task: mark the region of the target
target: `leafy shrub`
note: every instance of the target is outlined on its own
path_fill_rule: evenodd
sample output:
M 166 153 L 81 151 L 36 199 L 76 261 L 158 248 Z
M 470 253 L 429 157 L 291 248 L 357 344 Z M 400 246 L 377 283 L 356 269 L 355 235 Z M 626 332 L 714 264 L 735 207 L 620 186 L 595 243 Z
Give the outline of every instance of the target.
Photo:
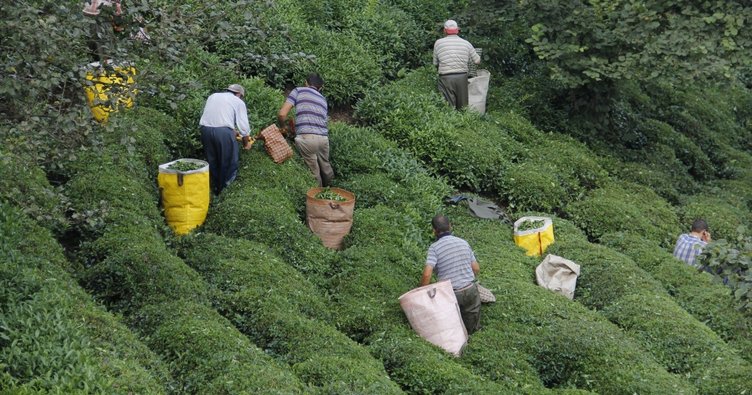
M 726 200 L 711 194 L 699 194 L 688 197 L 685 201 L 685 204 L 678 210 L 681 219 L 687 232 L 689 231 L 689 227 L 694 220 L 700 218 L 705 219 L 709 225 L 713 240 L 727 239 L 732 240 L 736 238 L 737 232 L 737 228 L 742 225 L 750 223 L 752 216 L 748 209 L 735 207 Z
M 258 345 L 287 362 L 298 377 L 311 385 L 337 391 L 394 393 L 400 391 L 387 377 L 382 365 L 373 359 L 367 351 L 325 322 L 331 316 L 321 293 L 296 271 L 271 253 L 263 245 L 244 240 L 237 240 L 205 234 L 194 238 L 184 251 L 187 263 L 198 270 L 218 291 L 213 299 L 219 310 Z M 351 367 L 343 371 L 342 366 Z
M 508 206 L 511 210 L 520 211 L 538 210 L 546 212 L 552 212 L 562 206 L 567 194 L 566 190 L 558 181 L 556 174 L 556 168 L 549 164 L 526 161 L 511 165 L 507 170 L 507 176 L 500 179 L 501 196 L 508 202 Z
M 591 237 L 597 239 L 604 234 L 616 231 L 635 232 L 666 247 L 672 246 L 676 236 L 679 232 L 679 224 L 678 217 L 667 202 L 645 187 L 634 184 L 626 183 L 619 185 L 613 183 L 592 191 L 581 200 L 570 203 L 564 210 L 568 217 Z
M 178 390 L 182 392 L 211 393 L 235 393 L 244 394 L 267 393 L 302 393 L 305 387 L 289 370 L 257 348 L 244 336 L 214 310 L 204 305 L 185 300 L 175 300 L 144 307 L 134 318 L 138 325 L 148 336 L 150 348 L 163 355 L 171 367 L 173 375 L 178 381 Z
M 374 355 L 383 360 L 384 366 L 392 379 L 400 384 L 403 389 L 411 393 L 510 393 L 510 390 L 499 384 L 472 373 L 471 369 L 460 365 L 454 361 L 452 356 L 435 346 L 419 338 L 413 331 L 403 325 L 390 327 L 376 333 L 368 339 L 369 347 Z
M 0 152 L 0 192 L 0 200 L 23 208 L 24 212 L 39 223 L 58 235 L 63 233 L 69 226 L 69 222 L 65 215 L 67 202 L 59 190 L 53 187 L 47 179 L 43 169 L 21 156 L 6 152 Z
M 738 236 L 732 241 L 722 241 L 708 245 L 700 257 L 700 261 L 731 286 L 734 296 L 739 303 L 741 309 L 752 316 L 752 273 L 749 268 L 752 264 L 752 236 L 745 234 L 746 228 L 741 225 L 738 230 Z
M 629 235 L 619 232 L 606 235 L 602 238 L 603 243 L 629 256 L 639 266 L 650 273 L 652 277 L 658 280 L 679 305 L 710 328 L 733 347 L 740 351 L 740 355 L 750 361 L 752 346 L 752 321 L 747 320 L 736 308 L 729 288 L 717 282 L 711 281 L 711 275 L 704 271 L 700 271 L 675 258 L 669 251 L 637 235 Z
M 741 359 L 714 333 L 673 302 L 659 284 L 627 257 L 603 247 L 581 243 L 557 243 L 550 247 L 550 252 L 573 260 L 589 270 L 582 271 L 578 279 L 576 298 L 585 305 L 599 310 L 610 320 L 626 330 L 665 366 L 670 372 L 700 377 L 693 383 L 704 393 L 708 393 L 710 387 L 722 388 L 726 391 L 742 391 L 747 384 L 741 377 L 748 376 L 752 365 Z M 723 371 L 734 371 L 733 375 L 722 379 Z M 660 317 L 672 317 L 670 322 Z
M 21 386 L 35 392 L 73 392 L 86 391 L 127 393 L 133 392 L 165 393 L 168 375 L 165 366 L 117 319 L 93 303 L 90 297 L 76 283 L 64 269 L 67 265 L 61 249 L 49 233 L 31 221 L 17 209 L 5 204 L 0 204 L 0 229 L 4 237 L 0 250 L 7 259 L 0 268 L 0 357 L 3 362 L 3 373 L 9 381 L 5 389 Z

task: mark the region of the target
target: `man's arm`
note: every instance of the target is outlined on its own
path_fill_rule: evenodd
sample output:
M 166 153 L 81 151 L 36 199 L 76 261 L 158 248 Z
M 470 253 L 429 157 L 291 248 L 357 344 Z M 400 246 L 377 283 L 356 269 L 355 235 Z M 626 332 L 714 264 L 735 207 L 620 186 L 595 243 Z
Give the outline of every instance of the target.
M 471 264 L 471 268 L 475 276 L 477 277 L 479 273 L 479 265 L 477 261 L 473 261 Z
M 433 270 L 433 267 L 429 265 L 426 265 L 422 274 L 421 280 L 420 282 L 420 286 L 424 286 L 429 284 L 430 282 Z
M 285 102 L 280 109 L 277 116 L 278 122 L 278 126 L 279 126 L 281 130 L 286 130 L 286 123 L 287 117 L 289 113 L 293 106 L 290 102 L 286 101 Z

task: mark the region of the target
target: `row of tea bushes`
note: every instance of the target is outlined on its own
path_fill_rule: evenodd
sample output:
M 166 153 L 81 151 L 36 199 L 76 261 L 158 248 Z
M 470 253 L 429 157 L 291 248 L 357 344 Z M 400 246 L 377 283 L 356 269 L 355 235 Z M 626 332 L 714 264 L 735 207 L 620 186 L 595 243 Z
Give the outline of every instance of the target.
M 7 203 L 0 203 L 0 231 L 3 240 L 0 244 L 0 253 L 5 257 L 0 268 L 0 388 L 11 393 L 106 393 L 119 394 L 142 393 L 158 394 L 167 392 L 170 379 L 166 365 L 138 339 L 134 334 L 112 315 L 96 305 L 64 268 L 68 266 L 62 250 L 48 230 L 36 224 L 19 209 Z
M 624 330 L 647 350 L 670 372 L 685 375 L 703 394 L 739 393 L 751 390 L 748 378 L 752 376 L 752 366 L 744 360 L 715 333 L 680 307 L 668 294 L 659 282 L 655 280 L 626 256 L 603 246 L 583 241 L 557 241 L 547 252 L 570 259 L 581 265 L 582 269 L 578 280 L 576 297 L 579 302 L 586 306 L 597 310 Z
M 66 203 L 62 196 L 49 182 L 43 170 L 32 162 L 29 155 L 10 152 L 3 150 L 0 154 L 0 200 L 11 203 L 22 208 L 24 212 L 43 226 L 49 229 L 56 235 L 62 235 L 68 228 L 70 224 L 65 215 Z
M 615 231 L 621 231 L 640 234 L 649 239 L 667 248 L 672 247 L 680 231 L 679 220 L 674 208 L 654 192 L 643 186 L 624 182 L 611 182 L 603 187 L 593 190 L 581 199 L 568 204 L 564 209 L 567 216 L 591 238 L 597 240 L 604 234 Z
M 355 227 L 348 239 L 349 248 L 342 255 L 342 270 L 332 283 L 336 302 L 344 320 L 340 326 L 347 332 L 362 337 L 376 350 L 387 366 L 397 368 L 391 375 L 402 377 L 403 387 L 411 388 L 413 375 L 399 376 L 411 371 L 413 360 L 399 350 L 407 352 L 416 346 L 403 340 L 398 335 L 405 327 L 401 312 L 394 303 L 388 302 L 415 285 L 419 276 L 427 242 L 420 228 L 429 228 L 430 215 L 419 222 L 403 213 L 404 203 L 399 200 L 394 205 L 387 199 L 384 204 L 368 208 L 356 207 Z M 512 338 L 520 344 L 505 349 L 523 350 L 522 345 L 528 345 L 525 353 L 501 352 L 500 334 L 507 330 L 508 316 L 500 316 L 483 326 L 488 329 L 474 335 L 466 355 L 459 361 L 468 369 L 503 385 L 507 391 L 541 393 L 544 389 L 538 371 L 549 387 L 565 386 L 576 381 L 581 387 L 612 393 L 629 392 L 629 387 L 640 392 L 657 386 L 671 393 L 693 393 L 692 386 L 667 374 L 647 353 L 626 351 L 637 347 L 615 327 L 599 316 L 579 307 L 575 307 L 577 316 L 590 314 L 591 318 L 602 332 L 611 332 L 618 341 L 603 341 L 589 349 L 592 363 L 584 368 L 559 373 L 546 362 L 534 367 L 527 361 L 544 359 L 546 355 L 553 354 L 560 343 L 557 338 L 559 326 L 551 324 L 550 336 L 552 342 L 531 351 L 529 345 L 540 345 L 539 338 L 520 337 L 531 331 L 516 327 L 503 335 L 507 338 Z M 342 167 L 357 166 L 363 169 L 378 169 L 375 160 L 364 161 L 368 158 L 378 158 L 391 148 L 388 144 L 362 132 L 359 136 L 369 140 L 367 149 L 352 156 L 344 154 L 334 157 Z M 604 362 L 598 358 L 605 354 L 610 354 L 612 369 L 601 369 Z M 497 255 L 495 239 L 484 244 Z M 514 303 L 520 292 L 509 293 L 509 303 Z M 422 196 L 418 190 L 409 195 L 418 201 Z M 437 389 L 445 390 L 453 385 L 451 380 Z M 513 254 L 523 256 L 517 248 L 513 247 Z M 578 326 L 577 323 L 566 322 L 560 325 Z M 566 355 L 562 354 L 561 364 L 566 364 Z M 557 298 L 547 293 L 542 293 L 546 298 Z M 520 314 L 530 308 L 520 308 Z M 498 303 L 491 308 L 507 305 Z M 588 378 L 577 382 L 576 377 Z
M 371 126 L 412 154 L 436 175 L 445 176 L 452 186 L 477 192 L 496 195 L 513 210 L 539 210 L 548 211 L 559 208 L 605 182 L 607 174 L 594 159 L 594 155 L 583 145 L 570 138 L 540 132 L 521 117 L 513 113 L 491 114 L 484 117 L 472 112 L 452 112 L 434 88 L 435 72 L 426 67 L 412 73 L 404 79 L 391 84 L 388 89 L 380 89 L 369 92 L 357 105 L 356 117 L 362 124 Z
M 331 318 L 336 324 L 336 328 L 356 341 L 362 342 L 379 328 L 406 327 L 406 322 L 396 300 L 400 293 L 409 289 L 417 280 L 404 278 L 400 281 L 390 278 L 395 269 L 385 271 L 392 259 L 398 259 L 407 252 L 404 247 L 417 245 L 413 240 L 423 238 L 417 226 L 412 227 L 416 232 L 406 236 L 400 228 L 368 228 L 366 234 L 378 239 L 387 233 L 404 241 L 401 249 L 391 248 L 387 258 L 383 245 L 368 245 L 366 254 L 355 264 L 349 257 L 358 253 L 359 247 L 353 245 L 339 255 L 325 248 L 304 224 L 299 210 L 304 210 L 304 191 L 315 182 L 303 165 L 296 160 L 288 161 L 281 165 L 275 164 L 260 150 L 243 153 L 242 159 L 245 164 L 236 182 L 225 190 L 210 213 L 205 229 L 233 238 L 245 238 L 262 242 L 322 290 L 328 290 L 330 301 L 329 310 L 336 313 Z M 417 357 L 406 350 L 399 358 L 406 362 L 398 367 L 391 363 L 387 369 L 388 375 L 403 388 L 412 392 L 442 393 L 449 390 L 479 393 L 503 393 L 502 388 L 471 373 L 465 368 L 451 362 L 451 358 L 442 351 L 411 334 L 398 340 L 410 345 L 418 341 L 423 352 L 420 365 L 415 363 Z M 384 309 L 384 290 L 393 295 Z M 366 283 L 349 281 L 352 275 L 361 276 Z M 304 318 L 287 317 L 288 326 Z M 364 272 L 365 263 L 373 264 L 374 271 Z M 353 232 L 362 229 L 356 217 Z M 452 376 L 439 375 L 435 372 L 455 372 Z M 413 247 L 415 254 L 424 254 Z M 383 359 L 382 354 L 374 353 L 378 358 Z
M 499 221 L 477 219 L 469 214 L 463 205 L 448 211 L 457 235 L 466 239 L 475 251 L 481 268 L 479 282 L 493 291 L 497 299 L 494 304 L 483 306 L 481 320 L 483 329 L 474 335 L 464 359 L 473 366 L 481 366 L 490 374 L 505 375 L 522 369 L 518 364 L 507 370 L 501 370 L 490 362 L 499 349 L 519 355 L 521 360 L 529 361 L 547 387 L 577 387 L 601 393 L 695 393 L 696 389 L 679 377 L 668 372 L 656 362 L 649 352 L 602 316 L 579 304 L 536 285 L 534 271 L 541 258 L 527 257 L 522 249 L 514 244 L 510 227 Z M 557 240 L 564 239 L 585 240 L 580 231 L 571 224 L 560 224 L 558 219 L 555 224 Z
M 255 242 L 203 233 L 194 237 L 181 248 L 187 263 L 203 275 L 214 289 L 213 302 L 217 309 L 237 327 L 267 352 L 286 362 L 300 379 L 325 393 L 402 393 L 398 385 L 389 379 L 381 362 L 373 358 L 367 350 L 327 323 L 332 321 L 324 295 L 297 271 L 282 261 L 265 246 Z
M 82 155 L 74 168 L 78 170 L 65 187 L 75 212 L 95 211 L 90 221 L 81 225 L 81 234 L 87 236 L 77 255 L 80 261 L 79 276 L 89 291 L 95 294 L 111 308 L 123 314 L 129 324 L 138 331 L 149 347 L 157 352 L 168 364 L 175 381 L 171 385 L 177 392 L 211 393 L 301 393 L 305 387 L 290 371 L 255 346 L 228 321 L 209 306 L 209 289 L 200 276 L 167 248 L 160 232 L 169 232 L 157 207 L 157 195 L 153 179 L 145 178 L 144 163 L 139 156 L 129 154 L 116 144 L 109 144 L 96 155 Z M 88 223 L 97 224 L 89 228 Z
M 704 323 L 734 348 L 739 351 L 739 355 L 752 363 L 752 321 L 736 308 L 729 288 L 712 279 L 711 275 L 688 265 L 674 258 L 671 253 L 638 235 L 615 232 L 603 236 L 602 243 L 623 253 L 631 258 L 639 267 L 647 272 L 662 285 L 680 306 L 691 314 L 698 320 Z

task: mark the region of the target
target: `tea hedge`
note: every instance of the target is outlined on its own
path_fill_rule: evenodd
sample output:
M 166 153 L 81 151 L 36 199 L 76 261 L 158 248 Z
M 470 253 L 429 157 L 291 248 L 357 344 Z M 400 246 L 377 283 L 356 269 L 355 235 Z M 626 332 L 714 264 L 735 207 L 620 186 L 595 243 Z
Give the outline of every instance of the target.
M 630 336 L 643 345 L 670 372 L 687 375 L 702 393 L 738 393 L 749 389 L 748 377 L 752 374 L 752 365 L 742 359 L 716 334 L 677 305 L 668 295 L 658 282 L 641 269 L 629 258 L 605 247 L 585 242 L 557 242 L 549 248 L 549 252 L 575 261 L 588 270 L 582 270 L 578 280 L 576 297 L 578 301 L 588 307 L 599 310 L 604 316 L 624 329 Z
M 710 274 L 687 265 L 673 257 L 671 252 L 637 235 L 628 235 L 621 233 L 612 233 L 604 236 L 602 242 L 632 258 L 636 264 L 646 271 L 661 284 L 680 306 L 695 317 L 698 321 L 703 322 L 730 345 L 739 351 L 739 355 L 749 361 L 752 356 L 752 321 L 737 310 L 729 288 L 713 280 Z
M 577 303 L 573 303 L 559 295 L 535 285 L 535 269 L 541 258 L 527 257 L 522 249 L 513 244 L 510 226 L 499 221 L 480 220 L 471 216 L 463 206 L 448 211 L 456 233 L 471 243 L 481 267 L 479 282 L 494 292 L 497 302 L 483 307 L 481 317 L 483 329 L 474 335 L 467 352 L 467 359 L 487 361 L 498 346 L 521 354 L 539 374 L 540 380 L 548 387 L 576 387 L 603 393 L 655 392 L 660 393 L 696 393 L 695 389 L 688 383 L 669 373 L 654 360 L 648 349 L 639 345 L 617 327 L 600 315 Z M 554 225 L 558 244 L 560 239 L 585 240 L 578 230 L 573 229 L 572 235 L 561 235 L 569 232 L 566 226 L 558 225 L 567 222 L 558 220 Z M 492 344 L 499 344 L 487 350 L 482 347 L 475 348 L 479 343 L 487 347 Z M 560 341 L 563 335 L 568 341 Z
M 714 240 L 726 239 L 731 240 L 735 239 L 737 235 L 737 229 L 741 226 L 752 222 L 752 212 L 745 207 L 736 207 L 729 201 L 713 194 L 698 194 L 686 198 L 685 203 L 679 210 L 679 215 L 682 220 L 684 233 L 689 233 L 692 222 L 696 219 L 701 218 L 708 222 L 711 233 Z
M 66 189 L 75 211 L 83 212 L 92 205 L 107 207 L 107 212 L 98 218 L 100 226 L 89 233 L 87 225 L 82 226 L 82 233 L 88 236 L 77 254 L 80 262 L 79 276 L 90 291 L 125 315 L 126 319 L 146 340 L 150 348 L 157 351 L 169 365 L 177 382 L 170 384 L 184 391 L 246 393 L 254 393 L 264 389 L 275 388 L 275 392 L 300 393 L 304 387 L 288 369 L 278 365 L 214 310 L 209 307 L 208 287 L 198 274 L 168 250 L 159 231 L 166 228 L 157 208 L 155 187 L 150 193 L 144 184 L 154 183 L 141 178 L 144 174 L 137 166 L 139 159 L 106 147 L 102 154 L 107 160 L 87 161 L 78 165 L 78 171 L 69 182 Z
M 569 203 L 564 209 L 564 213 L 569 219 L 586 232 L 588 236 L 596 240 L 606 233 L 617 231 L 633 232 L 643 235 L 650 240 L 657 242 L 663 246 L 673 246 L 676 237 L 679 233 L 679 220 L 672 206 L 654 192 L 643 186 L 624 182 L 620 183 L 613 182 L 603 187 L 590 191 L 583 199 Z
M 67 265 L 62 249 L 47 230 L 34 223 L 17 208 L 5 203 L 0 203 L 0 232 L 3 236 L 0 251 L 5 258 L 0 270 L 0 373 L 3 388 L 14 393 L 128 393 L 166 393 L 168 388 L 169 375 L 163 362 L 142 343 L 116 318 L 93 302 L 64 269 Z
M 39 223 L 58 235 L 64 233 L 70 225 L 68 220 L 65 216 L 66 203 L 59 191 L 51 185 L 42 169 L 30 160 L 28 156 L 20 155 L 11 152 L 0 151 L 0 199 L 22 208 L 26 214 L 33 218 Z
M 201 233 L 184 249 L 187 263 L 198 270 L 216 290 L 213 303 L 233 324 L 270 353 L 285 361 L 300 379 L 328 393 L 401 393 L 399 387 L 388 378 L 380 361 L 375 360 L 365 349 L 325 322 L 331 321 L 324 294 L 293 269 L 269 251 L 266 246 L 253 242 Z

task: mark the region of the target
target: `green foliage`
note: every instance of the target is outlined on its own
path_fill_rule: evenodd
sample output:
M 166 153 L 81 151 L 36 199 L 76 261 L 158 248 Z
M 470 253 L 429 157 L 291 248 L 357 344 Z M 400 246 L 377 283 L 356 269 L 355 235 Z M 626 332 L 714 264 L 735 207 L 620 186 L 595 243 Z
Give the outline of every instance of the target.
M 0 362 L 3 373 L 10 382 L 30 390 L 48 393 L 93 392 L 129 393 L 134 392 L 165 393 L 168 375 L 164 365 L 121 323 L 113 316 L 94 304 L 89 296 L 83 291 L 63 268 L 67 266 L 60 247 L 44 229 L 33 223 L 17 209 L 5 204 L 0 204 L 0 230 L 3 235 L 0 251 L 7 259 L 0 267 Z
M 711 275 L 704 271 L 699 271 L 672 256 L 671 251 L 662 248 L 638 235 L 629 235 L 619 232 L 606 235 L 602 238 L 603 243 L 627 255 L 634 260 L 637 265 L 651 274 L 654 279 L 658 280 L 679 305 L 710 328 L 733 347 L 740 351 L 740 356 L 750 361 L 752 346 L 752 321 L 744 317 L 742 312 L 738 311 L 729 288 L 711 280 Z M 710 246 L 710 251 L 715 251 L 716 246 Z
M 567 216 L 592 238 L 597 239 L 606 233 L 617 231 L 640 234 L 653 241 L 657 242 L 666 247 L 673 245 L 676 236 L 679 232 L 679 220 L 672 207 L 652 191 L 642 186 L 626 183 L 619 185 L 612 183 L 603 187 L 592 191 L 581 200 L 570 203 L 564 210 Z
M 179 382 L 177 389 L 181 392 L 212 393 L 236 393 L 240 394 L 273 393 L 303 393 L 305 387 L 289 370 L 274 360 L 254 345 L 214 310 L 204 305 L 184 300 L 176 300 L 148 306 L 141 310 L 135 318 L 141 330 L 149 334 L 149 346 L 158 353 L 165 356 L 165 360 L 170 364 L 173 375 Z
M 531 35 L 528 40 L 539 57 L 548 61 L 553 77 L 572 87 L 605 81 L 633 79 L 644 81 L 659 78 L 671 78 L 679 81 L 703 78 L 734 78 L 736 70 L 749 61 L 743 50 L 752 38 L 742 27 L 752 10 L 742 2 L 703 3 L 699 4 L 683 1 L 645 4 L 577 3 L 552 3 L 543 1 L 527 0 L 519 4 L 531 25 Z
M 730 285 L 733 291 L 734 298 L 738 301 L 741 309 L 747 314 L 752 316 L 752 273 L 749 269 L 752 265 L 752 237 L 746 231 L 745 226 L 739 226 L 737 237 L 709 244 L 699 258 L 701 263 L 707 266 L 722 279 Z
M 329 391 L 359 393 L 363 392 L 396 393 L 400 391 L 387 377 L 381 364 L 372 358 L 366 350 L 326 323 L 331 315 L 319 291 L 296 271 L 274 255 L 263 244 L 205 234 L 194 238 L 184 250 L 187 255 L 187 262 L 199 271 L 218 291 L 214 298 L 214 304 L 238 328 L 270 353 L 287 362 L 298 377 L 309 384 Z
M 712 194 L 699 194 L 687 197 L 679 212 L 682 223 L 685 224 L 684 228 L 689 232 L 689 225 L 696 219 L 705 219 L 709 225 L 713 240 L 727 239 L 732 240 L 736 239 L 738 227 L 743 225 L 748 224 L 752 221 L 752 215 L 746 207 L 736 207 L 727 200 Z
M 56 234 L 62 234 L 69 226 L 69 220 L 64 216 L 67 202 L 59 189 L 53 187 L 47 179 L 43 170 L 27 158 L 9 152 L 0 152 L 0 200 L 23 208 L 25 213 Z

